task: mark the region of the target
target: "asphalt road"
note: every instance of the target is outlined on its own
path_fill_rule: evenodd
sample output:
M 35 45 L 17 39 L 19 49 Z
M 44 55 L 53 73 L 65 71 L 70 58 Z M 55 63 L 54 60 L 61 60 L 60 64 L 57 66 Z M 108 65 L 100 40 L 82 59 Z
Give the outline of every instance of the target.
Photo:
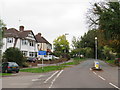
M 99 61 L 102 69 L 104 70 L 102 71 L 93 71 L 90 69 L 93 65 L 94 60 L 93 59 L 89 59 L 76 66 L 70 67 L 71 68 L 66 68 L 63 70 L 50 72 L 48 73 L 41 73 L 43 74 L 35 73 L 26 73 L 20 72 L 20 73 L 13 76 L 3 77 L 2 80 L 2 87 L 5 88 L 118 88 L 118 67 L 114 67 L 107 64 L 102 61 Z

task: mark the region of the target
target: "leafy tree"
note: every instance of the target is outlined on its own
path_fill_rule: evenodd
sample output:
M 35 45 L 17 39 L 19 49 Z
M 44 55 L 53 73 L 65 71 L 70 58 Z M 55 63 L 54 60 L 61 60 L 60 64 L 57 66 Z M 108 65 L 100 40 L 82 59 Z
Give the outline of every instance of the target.
M 102 30 L 105 38 L 108 42 L 106 44 L 115 49 L 117 53 L 120 53 L 120 28 L 119 29 L 120 25 L 120 1 L 118 2 L 106 2 L 106 3 L 104 2 L 94 3 L 93 7 L 91 7 L 93 8 L 89 10 L 87 18 L 88 18 L 89 24 L 90 27 L 95 28 L 95 26 L 98 30 Z
M 69 51 L 69 44 L 68 40 L 67 40 L 65 35 L 62 35 L 60 36 L 53 41 L 54 49 L 54 51 L 59 52 L 59 55 L 63 53 L 68 53 Z M 57 56 L 58 56 L 58 55 L 57 54 Z
M 2 28 L 6 26 L 5 25 L 1 19 L 0 22 L 0 48 L 1 48 L 3 44 L 2 41 L 3 36 L 3 32 Z
M 112 48 L 108 47 L 109 46 L 104 46 L 103 50 L 103 54 L 106 56 L 106 60 L 109 60 L 114 59 L 115 55 L 113 52 Z
M 12 47 L 10 48 L 9 48 L 4 52 L 3 59 L 4 62 L 8 61 L 9 62 L 15 62 L 19 64 L 21 66 L 22 66 L 25 60 L 25 58 L 23 56 L 22 52 L 17 48 Z

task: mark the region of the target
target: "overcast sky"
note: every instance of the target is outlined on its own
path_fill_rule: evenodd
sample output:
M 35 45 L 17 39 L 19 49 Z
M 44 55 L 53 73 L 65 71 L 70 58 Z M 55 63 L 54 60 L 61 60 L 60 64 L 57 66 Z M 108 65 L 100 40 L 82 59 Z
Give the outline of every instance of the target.
M 0 13 L 1 17 L 6 25 L 7 25 L 7 28 L 14 28 L 18 29 L 20 25 L 23 25 L 25 28 L 25 30 L 34 30 L 32 31 L 36 34 L 40 32 L 50 43 L 53 43 L 53 40 L 60 35 L 67 33 L 69 33 L 70 34 L 66 36 L 70 43 L 71 41 L 73 36 L 79 37 L 78 36 L 84 35 L 84 33 L 88 31 L 88 29 L 86 23 L 86 14 L 89 7 L 90 9 L 90 2 L 94 2 L 97 0 L 0 0 L 1 2 L 0 9 Z

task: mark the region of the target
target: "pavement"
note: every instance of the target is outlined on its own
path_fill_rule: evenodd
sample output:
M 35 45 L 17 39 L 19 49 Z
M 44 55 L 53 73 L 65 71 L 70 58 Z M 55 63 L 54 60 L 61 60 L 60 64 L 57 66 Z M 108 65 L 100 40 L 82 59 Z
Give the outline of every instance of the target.
M 72 59 L 67 61 L 54 64 L 37 64 L 37 66 L 33 66 L 27 67 L 28 68 L 36 68 L 40 67 L 44 66 L 42 67 L 49 66 L 54 66 L 65 63 L 72 62 L 74 60 Z M 22 68 L 22 69 L 26 69 L 26 68 Z
M 92 71 L 91 67 L 93 67 L 93 65 L 94 59 L 88 59 L 80 64 L 72 67 L 66 68 L 63 70 L 54 71 L 45 73 L 33 73 L 21 72 L 13 76 L 3 77 L 2 80 L 2 87 L 5 88 L 107 88 L 118 89 L 118 67 L 114 66 L 115 67 L 110 66 L 104 62 L 99 60 L 101 67 L 104 70 L 102 71 Z

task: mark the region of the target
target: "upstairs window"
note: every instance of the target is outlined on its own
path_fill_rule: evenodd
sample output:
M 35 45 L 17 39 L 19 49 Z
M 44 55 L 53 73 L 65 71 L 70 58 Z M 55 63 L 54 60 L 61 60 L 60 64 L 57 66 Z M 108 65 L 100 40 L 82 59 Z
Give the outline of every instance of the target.
M 35 43 L 32 41 L 31 40 L 29 44 L 31 45 L 29 46 L 34 46 Z
M 28 43 L 28 41 L 26 40 L 22 40 L 22 45 L 27 45 Z
M 7 42 L 9 43 L 13 43 L 13 38 L 7 38 Z

